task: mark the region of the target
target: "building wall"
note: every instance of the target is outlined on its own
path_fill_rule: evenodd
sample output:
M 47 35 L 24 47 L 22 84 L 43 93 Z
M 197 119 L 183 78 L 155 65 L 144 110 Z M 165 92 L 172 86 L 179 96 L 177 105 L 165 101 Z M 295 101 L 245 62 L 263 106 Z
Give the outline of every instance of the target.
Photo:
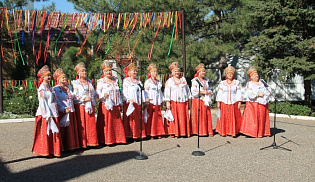
M 274 96 L 280 101 L 300 101 L 304 100 L 304 92 L 305 94 L 304 85 L 304 80 L 302 76 L 298 75 L 291 79 L 284 82 L 279 79 L 280 74 L 280 70 L 274 70 L 269 74 L 271 74 L 271 78 L 267 83 L 271 92 L 275 94 L 269 100 L 274 101 Z M 252 59 L 244 57 L 238 57 L 228 56 L 227 59 L 228 65 L 231 65 L 236 68 L 236 72 L 235 78 L 240 81 L 242 93 L 245 100 L 246 96 L 245 93 L 246 85 L 248 81 L 248 77 L 246 74 L 247 69 L 251 66 Z M 214 100 L 217 93 L 221 77 L 219 69 L 209 69 L 215 75 L 214 79 L 210 81 L 210 85 L 214 93 Z M 312 82 L 312 100 L 315 100 L 315 79 Z M 219 63 L 214 63 L 210 65 L 209 64 L 209 68 L 217 68 Z

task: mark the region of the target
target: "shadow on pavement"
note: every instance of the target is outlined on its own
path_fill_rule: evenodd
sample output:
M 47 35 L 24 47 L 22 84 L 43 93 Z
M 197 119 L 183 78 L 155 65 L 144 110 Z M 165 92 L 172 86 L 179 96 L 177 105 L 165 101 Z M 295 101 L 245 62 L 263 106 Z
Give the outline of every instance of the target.
M 221 147 L 227 144 L 231 144 L 231 142 L 227 141 L 226 142 L 226 143 L 220 145 L 205 151 L 203 152 L 208 152 Z
M 159 151 L 149 155 L 147 156 L 151 156 L 164 152 L 174 149 L 181 147 L 180 146 L 178 143 L 177 146 L 166 149 L 165 149 L 161 151 Z
M 86 174 L 92 172 L 96 171 L 127 160 L 132 159 L 139 153 L 135 151 L 130 151 L 128 152 L 122 152 L 105 154 L 82 156 L 78 156 L 70 159 L 52 163 L 47 165 L 41 166 L 17 173 L 10 173 L 1 160 L 0 163 L 0 168 L 1 172 L 0 179 L 1 182 L 8 181 L 66 181 Z M 104 181 L 106 178 L 104 175 Z
M 275 135 L 279 133 L 284 133 L 285 131 L 285 130 L 277 128 L 270 128 L 271 136 Z
M 293 123 L 281 121 L 278 121 L 276 122 L 288 124 L 301 126 L 306 127 L 315 127 L 315 126 L 306 125 Z

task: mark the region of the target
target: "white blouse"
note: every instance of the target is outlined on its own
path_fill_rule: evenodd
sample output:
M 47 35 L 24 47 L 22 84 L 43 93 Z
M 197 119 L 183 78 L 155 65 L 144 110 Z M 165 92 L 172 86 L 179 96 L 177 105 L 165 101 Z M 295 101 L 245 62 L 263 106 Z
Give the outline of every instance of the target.
M 125 101 L 129 102 L 131 100 L 137 104 L 140 105 L 141 103 L 141 97 L 140 92 L 141 94 L 141 89 L 139 85 L 140 84 L 143 88 L 143 86 L 140 80 L 136 79 L 137 81 L 134 82 L 130 77 L 128 77 L 123 80 L 123 86 L 122 90 L 124 102 Z M 146 102 L 145 101 L 147 97 L 143 90 L 142 95 L 142 102 Z
M 258 84 L 255 84 L 255 83 L 251 81 L 247 83 L 246 91 L 247 99 L 246 101 L 252 102 L 256 102 L 260 104 L 266 105 L 269 101 L 270 93 L 267 89 L 262 82 L 259 81 Z M 265 95 L 262 97 L 258 97 L 259 92 L 260 93 L 262 93 Z
M 150 100 L 150 103 L 154 105 L 161 105 L 161 104 L 163 101 L 163 95 L 161 90 L 162 86 L 161 82 L 158 80 L 157 79 L 156 84 L 151 78 L 147 80 L 146 79 L 145 86 L 145 90 L 146 94 Z
M 232 84 L 227 84 L 227 81 L 225 80 L 223 81 L 221 81 L 219 85 L 219 90 L 216 99 L 216 101 L 225 103 L 230 105 L 243 100 L 240 86 L 240 82 L 237 80 L 233 80 Z
M 49 117 L 57 117 L 59 116 L 57 108 L 57 103 L 54 90 L 46 83 L 42 83 L 38 89 L 38 94 L 39 106 L 37 110 L 36 115 L 37 116 L 41 115 L 42 117 L 46 119 L 46 121 L 47 121 Z
M 100 102 L 105 102 L 106 99 L 111 99 L 113 102 L 115 106 L 122 104 L 122 101 L 120 93 L 120 89 L 118 84 L 118 80 L 117 78 L 113 78 L 113 80 L 111 80 L 115 82 L 109 82 L 107 78 L 106 77 L 99 79 L 97 82 L 97 92 L 100 99 Z M 104 97 L 106 93 L 110 95 L 106 98 Z
M 59 85 L 57 85 L 52 89 L 54 89 L 56 96 L 58 108 L 59 112 L 64 112 L 66 107 L 68 107 L 70 108 L 70 112 L 74 112 L 75 111 L 74 107 L 73 98 L 72 87 L 68 85 L 67 84 L 68 89 L 67 91 L 62 89 L 63 88 Z
M 74 104 L 78 104 L 85 105 L 90 102 L 83 102 L 84 98 L 89 96 L 90 98 L 91 96 L 91 103 L 95 106 L 96 106 L 96 102 L 95 99 L 97 98 L 97 94 L 92 84 L 91 80 L 87 80 L 87 83 L 81 83 L 79 79 L 72 81 L 73 88 L 74 100 Z
M 188 101 L 190 92 L 189 87 L 185 78 L 184 77 L 180 78 L 180 81 L 175 81 L 173 77 L 172 77 L 168 79 L 165 85 L 165 89 L 164 93 L 165 97 L 164 99 L 165 101 L 169 101 L 171 100 L 177 102 L 184 102 Z
M 205 91 L 211 91 L 211 89 L 208 83 L 209 80 L 206 78 L 203 79 L 206 81 L 202 81 L 197 77 L 191 80 L 192 83 L 191 92 L 193 99 L 198 99 L 199 93 L 199 85 L 196 80 L 197 80 L 197 78 L 202 85 L 202 87 L 200 87 L 200 92 Z M 202 97 L 200 97 L 203 101 L 204 99 L 205 94 L 201 94 L 200 96 Z

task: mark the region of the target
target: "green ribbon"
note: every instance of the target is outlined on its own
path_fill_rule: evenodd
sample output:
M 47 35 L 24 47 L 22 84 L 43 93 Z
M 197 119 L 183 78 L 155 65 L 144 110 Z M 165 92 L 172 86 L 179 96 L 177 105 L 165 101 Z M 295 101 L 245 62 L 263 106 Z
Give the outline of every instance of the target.
M 16 42 L 14 41 L 13 40 L 14 44 L 14 51 L 13 49 L 14 53 L 16 49 Z M 16 61 L 17 61 L 15 56 L 14 58 L 14 62 L 16 65 Z
M 15 29 L 15 36 L 19 51 L 20 55 L 23 65 L 25 65 L 25 63 L 22 55 L 21 50 L 19 43 L 17 33 Z M 16 63 L 16 57 L 15 59 L 15 65 Z M 16 44 L 15 45 L 16 47 Z M 16 49 L 16 48 L 15 47 L 15 49 Z
M 122 80 L 120 79 L 122 78 L 118 79 L 118 83 L 120 90 L 122 88 L 122 84 L 121 86 Z
M 114 39 L 117 32 L 116 30 L 114 34 L 114 35 L 110 40 L 109 45 L 108 43 L 108 48 L 105 54 L 107 54 L 109 52 L 112 40 Z
M 172 31 L 172 36 L 170 44 L 169 49 L 167 56 L 167 60 L 168 60 L 170 53 L 172 45 L 172 44 L 174 37 L 175 27 L 176 23 L 174 21 L 173 33 Z M 175 15 L 175 20 L 177 16 L 178 15 Z
M 54 56 L 56 57 L 57 47 L 57 42 L 59 39 L 65 27 L 66 27 L 65 22 L 67 22 L 68 17 L 69 13 L 67 13 L 65 20 L 64 18 L 63 26 L 57 39 L 56 40 L 55 48 L 54 52 Z
M 29 84 L 30 90 L 34 90 L 33 89 L 32 81 L 29 81 Z

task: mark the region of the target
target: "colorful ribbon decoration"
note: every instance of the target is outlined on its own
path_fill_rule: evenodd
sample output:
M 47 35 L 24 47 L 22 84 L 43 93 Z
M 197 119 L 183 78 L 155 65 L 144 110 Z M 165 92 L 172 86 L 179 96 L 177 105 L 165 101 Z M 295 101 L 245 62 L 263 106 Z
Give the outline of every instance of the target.
M 65 30 L 66 26 L 70 24 L 69 16 L 72 16 L 71 25 L 67 33 L 66 38 L 70 35 L 72 30 L 78 26 L 82 27 L 81 31 L 86 30 L 85 39 L 81 45 L 80 50 L 76 55 L 76 56 L 80 55 L 82 50 L 88 39 L 90 34 L 99 27 L 99 30 L 105 32 L 111 28 L 108 39 L 106 54 L 110 51 L 112 41 L 114 40 L 120 30 L 128 31 L 126 30 L 131 29 L 128 35 L 127 31 L 121 42 L 122 47 L 121 50 L 123 49 L 123 43 L 131 37 L 138 23 L 139 25 L 139 30 L 133 39 L 134 41 L 138 37 L 133 49 L 129 54 L 130 59 L 143 33 L 142 28 L 145 30 L 146 28 L 151 29 L 152 27 L 155 34 L 152 40 L 152 44 L 148 54 L 148 60 L 152 59 L 152 54 L 154 46 L 158 33 L 163 29 L 162 42 L 164 39 L 164 28 L 169 27 L 173 24 L 173 28 L 172 35 L 168 52 L 167 59 L 169 58 L 173 41 L 178 38 L 178 29 L 181 28 L 181 12 L 159 12 L 137 13 L 75 13 L 71 14 L 67 13 L 42 11 L 33 11 L 17 9 L 9 10 L 2 8 L 0 17 L 1 19 L 1 29 L 3 24 L 3 19 L 6 19 L 6 25 L 11 41 L 12 50 L 15 62 L 17 58 L 16 52 L 19 51 L 20 56 L 24 66 L 25 65 L 21 50 L 20 44 L 18 38 L 18 33 L 21 32 L 22 38 L 21 43 L 24 44 L 24 36 L 25 31 L 30 31 L 30 37 L 32 42 L 33 52 L 37 65 L 42 55 L 42 36 L 44 35 L 44 31 L 47 31 L 46 45 L 43 52 L 44 62 L 46 62 L 50 42 L 50 38 L 58 28 L 61 28 L 60 32 L 57 37 L 54 52 L 55 57 L 60 56 L 63 47 L 67 45 L 69 41 L 69 39 L 63 41 L 58 52 L 57 49 L 57 45 L 58 41 Z M 99 33 L 97 36 L 95 49 L 95 55 L 99 51 L 105 39 L 105 34 L 98 40 Z M 35 52 L 35 35 L 40 31 L 40 36 L 38 50 Z M 5 62 L 7 61 L 4 57 L 4 51 L 5 49 L 1 43 L 0 46 L 1 56 Z M 53 26 L 55 29 L 51 34 L 50 30 Z M 9 24 L 10 19 L 14 23 Z M 140 36 L 136 35 L 142 32 Z M 62 22 L 63 24 L 59 26 Z

